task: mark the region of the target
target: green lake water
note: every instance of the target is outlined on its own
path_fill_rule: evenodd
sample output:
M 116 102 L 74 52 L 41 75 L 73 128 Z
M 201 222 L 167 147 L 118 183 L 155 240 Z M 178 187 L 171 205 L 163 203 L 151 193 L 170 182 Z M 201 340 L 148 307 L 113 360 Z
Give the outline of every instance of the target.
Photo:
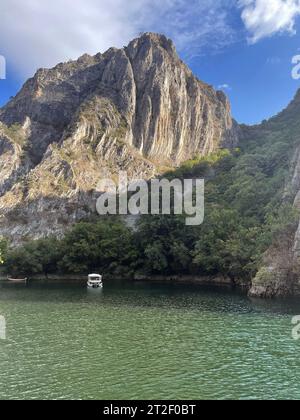
M 295 315 L 300 315 L 300 300 L 272 301 L 249 300 L 246 296 L 230 291 L 202 289 L 191 287 L 117 283 L 113 285 L 106 284 L 104 290 L 87 290 L 84 286 L 0 285 L 0 315 L 6 319 L 6 340 L 0 340 L 0 399 L 264 399 L 300 399 L 300 341 L 293 340 L 291 319 Z

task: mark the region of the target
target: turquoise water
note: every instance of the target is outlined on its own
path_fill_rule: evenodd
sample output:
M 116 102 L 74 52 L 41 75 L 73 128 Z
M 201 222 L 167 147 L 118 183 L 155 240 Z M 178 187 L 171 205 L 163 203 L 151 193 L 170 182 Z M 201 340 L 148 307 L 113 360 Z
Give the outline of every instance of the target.
M 6 340 L 0 340 L 0 399 L 264 399 L 300 399 L 300 342 L 292 339 L 291 316 L 300 314 L 300 301 L 253 301 L 242 295 L 220 290 L 199 289 L 192 287 L 149 285 L 106 284 L 103 291 L 86 289 L 80 286 L 46 286 L 0 285 L 0 315 L 6 318 Z

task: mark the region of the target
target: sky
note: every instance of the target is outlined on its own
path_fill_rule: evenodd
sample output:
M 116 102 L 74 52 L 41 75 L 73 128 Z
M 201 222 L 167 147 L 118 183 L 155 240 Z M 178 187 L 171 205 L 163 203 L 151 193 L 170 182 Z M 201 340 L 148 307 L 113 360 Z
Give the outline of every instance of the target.
M 4 105 L 11 96 L 15 95 L 27 78 L 32 76 L 39 67 L 51 67 L 60 62 L 75 59 L 85 53 L 94 54 L 105 51 L 112 46 L 122 47 L 142 32 L 149 31 L 163 33 L 173 39 L 180 56 L 200 79 L 226 92 L 230 99 L 234 118 L 240 123 L 255 124 L 280 112 L 291 100 L 300 86 L 300 79 L 295 80 L 292 76 L 292 58 L 300 53 L 300 0 L 82 0 L 52 0 L 48 2 L 39 0 L 1 0 L 0 51 L 0 106 Z

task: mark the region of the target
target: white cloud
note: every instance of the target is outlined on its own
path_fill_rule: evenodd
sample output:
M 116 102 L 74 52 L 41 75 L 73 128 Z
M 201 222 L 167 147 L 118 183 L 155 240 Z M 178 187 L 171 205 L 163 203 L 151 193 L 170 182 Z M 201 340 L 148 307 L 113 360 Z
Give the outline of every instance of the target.
M 23 78 L 29 76 L 39 67 L 50 67 L 61 61 L 77 58 L 84 53 L 94 54 L 103 51 L 112 46 L 121 47 L 126 44 L 141 31 L 152 31 L 161 32 L 173 38 L 184 58 L 190 58 L 195 55 L 202 54 L 207 45 L 212 52 L 234 41 L 235 32 L 228 23 L 228 15 L 230 8 L 236 6 L 236 0 L 154 0 L 53 0 L 49 1 L 33 0 L 1 0 L 0 52 L 19 74 Z
M 40 67 L 54 66 L 58 61 L 65 61 L 71 58 L 75 58 L 86 52 L 91 53 L 102 51 L 114 45 L 119 46 L 128 41 L 135 33 L 135 26 L 130 24 L 129 16 L 134 16 L 139 4 L 139 0 L 131 0 L 124 8 L 124 2 L 120 0 L 53 0 L 49 1 L 31 0 L 1 0 L 0 51 L 22 76 L 27 76 Z M 149 3 L 148 0 L 144 0 L 144 3 Z
M 264 38 L 269 37 L 277 33 L 281 33 L 286 32 L 291 34 L 295 34 L 295 20 L 300 13 L 300 0 L 239 0 L 238 5 L 243 8 L 241 16 L 246 28 L 250 35 L 249 40 L 250 43 L 255 43 Z
M 53 0 L 49 1 L 33 0 L 1 0 L 0 51 L 0 55 L 5 56 L 9 67 L 23 79 L 33 74 L 38 67 L 51 67 L 59 62 L 77 58 L 84 53 L 93 54 L 104 51 L 112 46 L 121 47 L 126 44 L 140 32 L 151 31 L 164 33 L 173 39 L 184 60 L 189 60 L 196 56 L 217 52 L 233 42 L 242 39 L 235 21 L 237 9 L 241 16 L 246 28 L 250 35 L 249 41 L 253 43 L 279 32 L 295 33 L 295 20 L 300 11 L 300 0 L 132 0 Z
M 148 25 L 149 30 L 155 30 L 159 32 L 166 32 L 175 42 L 177 47 L 183 54 L 184 58 L 189 59 L 195 56 L 203 55 L 205 53 L 214 53 L 222 49 L 232 43 L 236 41 L 236 31 L 230 21 L 230 15 L 236 6 L 236 0 L 169 0 L 169 7 L 162 11 L 158 10 L 159 19 L 155 18 L 152 24 Z
M 220 90 L 231 90 L 231 86 L 229 84 L 225 83 L 218 86 L 219 91 Z

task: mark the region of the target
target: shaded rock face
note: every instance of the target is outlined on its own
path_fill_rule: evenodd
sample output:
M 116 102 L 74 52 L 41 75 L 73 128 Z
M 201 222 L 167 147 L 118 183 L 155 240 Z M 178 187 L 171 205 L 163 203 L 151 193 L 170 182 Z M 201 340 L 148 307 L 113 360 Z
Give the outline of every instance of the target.
M 60 64 L 51 70 L 40 69 L 32 79 L 26 82 L 19 94 L 0 110 L 0 212 L 0 234 L 5 234 L 17 242 L 26 237 L 36 238 L 49 233 L 61 234 L 70 223 L 85 217 L 94 211 L 94 190 L 101 178 L 115 178 L 120 170 L 127 170 L 130 178 L 149 178 L 196 156 L 209 154 L 222 147 L 234 147 L 237 143 L 237 126 L 231 118 L 229 102 L 224 94 L 198 80 L 179 58 L 172 42 L 162 35 L 147 33 L 122 49 L 110 49 L 105 53 L 94 56 L 84 55 L 76 61 Z
M 252 280 L 252 286 L 249 293 L 251 297 L 271 298 L 278 297 L 284 297 L 294 295 L 300 295 L 300 221 L 298 227 L 291 226 L 286 231 L 282 233 L 279 239 L 267 252 L 264 257 L 264 262 L 256 277 Z M 286 109 L 267 123 L 266 128 L 268 129 L 271 123 L 272 129 L 280 135 L 283 133 L 288 133 L 292 144 L 289 179 L 286 184 L 283 200 L 287 200 L 292 203 L 296 209 L 300 210 L 300 123 L 299 119 L 300 105 L 300 89 L 294 99 Z M 255 127 L 259 130 L 262 127 Z

